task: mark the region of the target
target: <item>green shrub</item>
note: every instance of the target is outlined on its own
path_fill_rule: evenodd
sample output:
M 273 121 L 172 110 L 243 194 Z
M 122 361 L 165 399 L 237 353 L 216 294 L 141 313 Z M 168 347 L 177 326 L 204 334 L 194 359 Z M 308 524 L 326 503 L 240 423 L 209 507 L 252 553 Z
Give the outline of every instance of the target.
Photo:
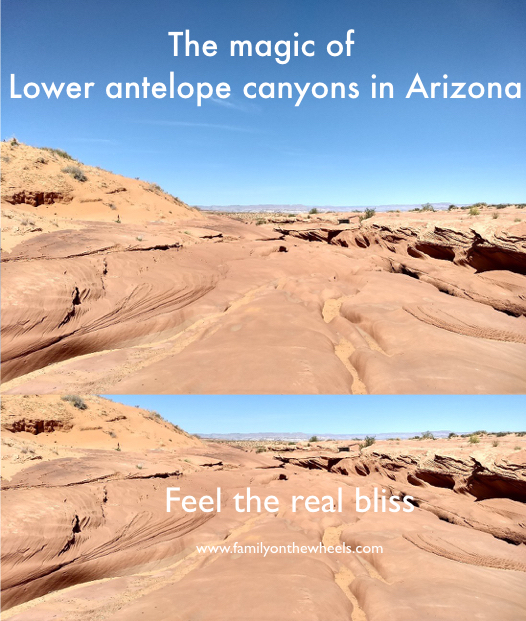
M 72 166 L 70 165 L 62 169 L 62 172 L 70 175 L 75 179 L 81 182 L 85 182 L 88 178 L 80 168 L 76 166 Z
M 376 210 L 373 208 L 367 208 L 362 216 L 360 216 L 360 221 L 361 221 L 372 218 L 376 213 Z
M 257 225 L 257 226 L 266 224 L 267 223 L 266 219 L 260 218 L 254 223 Z
M 317 208 L 313 208 L 307 213 L 312 214 L 317 214 L 319 213 Z
M 426 203 L 421 206 L 421 211 L 425 212 L 428 211 L 434 212 L 436 211 L 434 207 L 429 203 Z
M 494 440 L 492 443 L 493 448 L 494 447 L 497 447 L 499 445 L 499 441 L 498 440 Z
M 309 442 L 317 442 L 319 441 L 317 436 L 313 435 L 315 436 L 312 436 L 309 440 Z
M 422 433 L 421 438 L 424 439 L 428 439 L 435 440 L 435 438 L 433 434 L 429 431 L 425 431 L 427 432 Z
M 66 395 L 61 398 L 64 401 L 70 402 L 73 406 L 80 410 L 86 410 L 88 407 L 84 400 L 79 396 L 77 395 Z
M 480 442 L 479 436 L 475 434 L 473 434 L 469 436 L 469 443 L 472 444 L 476 444 Z
M 457 435 L 457 434 L 453 432 L 451 432 L 450 434 L 449 432 L 448 439 L 450 439 L 458 436 Z
M 373 445 L 376 442 L 375 437 L 371 436 L 366 436 L 363 443 L 361 444 L 360 445 L 360 449 L 366 448 Z
M 478 207 L 474 205 L 469 208 L 469 215 L 472 216 L 476 216 L 480 215 L 480 211 Z
M 266 450 L 268 449 L 264 446 L 260 446 L 256 448 L 256 453 L 260 453 L 268 451 Z
M 74 161 L 74 158 L 71 156 L 65 151 L 60 149 L 56 149 L 48 147 L 42 147 L 42 149 L 47 151 L 64 159 Z

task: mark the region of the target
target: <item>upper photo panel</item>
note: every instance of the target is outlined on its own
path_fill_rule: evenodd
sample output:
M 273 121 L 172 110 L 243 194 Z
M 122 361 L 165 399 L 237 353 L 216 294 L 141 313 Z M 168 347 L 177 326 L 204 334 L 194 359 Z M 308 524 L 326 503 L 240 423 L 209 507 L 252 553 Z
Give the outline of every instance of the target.
M 2 11 L 1 247 L 2 251 L 2 392 L 24 394 L 526 394 L 526 107 L 524 103 L 526 7 L 524 0 L 403 0 L 265 1 L 169 0 L 137 1 L 3 0 Z

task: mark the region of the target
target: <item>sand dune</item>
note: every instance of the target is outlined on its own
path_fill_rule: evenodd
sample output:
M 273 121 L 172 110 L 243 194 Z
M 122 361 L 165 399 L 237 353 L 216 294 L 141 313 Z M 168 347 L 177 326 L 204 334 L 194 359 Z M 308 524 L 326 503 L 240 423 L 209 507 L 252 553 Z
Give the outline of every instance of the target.
M 256 452 L 257 443 L 216 443 L 191 438 L 146 411 L 109 402 L 98 397 L 82 397 L 88 409 L 81 410 L 57 397 L 8 397 L 2 411 L 4 484 L 2 492 L 3 618 L 17 620 L 143 619 L 154 614 L 157 619 L 241 619 L 249 609 L 254 619 L 407 620 L 478 618 L 517 621 L 526 611 L 526 556 L 525 552 L 526 440 L 513 434 L 498 438 L 482 435 L 478 444 L 470 444 L 467 439 L 382 441 L 360 451 L 354 442 L 271 443 L 265 452 Z M 383 546 L 383 553 L 349 554 L 314 551 L 301 554 L 270 554 L 197 552 L 196 544 L 313 545 Z M 391 495 L 412 495 L 416 506 L 412 513 L 357 513 L 351 499 L 356 487 L 371 496 L 375 487 Z M 178 504 L 166 513 L 166 487 L 179 486 L 184 494 L 214 495 L 218 485 L 223 491 L 221 513 L 185 513 Z M 345 499 L 342 513 L 310 513 L 302 507 L 292 512 L 292 495 L 335 495 L 342 486 Z M 232 496 L 248 488 L 259 496 L 275 495 L 281 504 L 278 514 L 235 512 Z M 96 430 L 81 429 L 80 425 L 103 427 Z M 111 428 L 116 438 L 104 433 Z

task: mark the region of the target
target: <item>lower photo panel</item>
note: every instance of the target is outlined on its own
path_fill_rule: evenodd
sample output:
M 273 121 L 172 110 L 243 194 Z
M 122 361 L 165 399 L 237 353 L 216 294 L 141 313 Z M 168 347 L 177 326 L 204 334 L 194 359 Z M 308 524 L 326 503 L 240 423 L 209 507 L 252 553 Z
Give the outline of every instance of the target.
M 477 619 L 518 621 L 526 616 L 526 470 L 525 397 L 308 396 L 8 395 L 2 401 L 2 618 L 23 621 L 72 620 L 155 621 L 290 621 L 405 621 Z

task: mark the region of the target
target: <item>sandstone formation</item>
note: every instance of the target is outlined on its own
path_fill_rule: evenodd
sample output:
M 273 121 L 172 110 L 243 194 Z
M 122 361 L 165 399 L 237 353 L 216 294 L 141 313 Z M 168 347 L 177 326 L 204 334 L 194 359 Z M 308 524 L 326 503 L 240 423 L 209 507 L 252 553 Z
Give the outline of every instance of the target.
M 55 396 L 36 397 L 6 396 L 3 410 L 2 579 L 3 618 L 17 621 L 142 620 L 152 618 L 169 621 L 184 619 L 218 620 L 259 619 L 410 621 L 477 619 L 516 621 L 526 613 L 526 513 L 524 499 L 526 487 L 526 438 L 510 434 L 501 438 L 483 435 L 475 446 L 466 439 L 382 441 L 360 451 L 352 442 L 349 452 L 337 452 L 343 442 L 303 444 L 283 454 L 234 443 L 199 441 L 143 410 L 120 405 L 97 397 L 83 397 L 85 411 Z M 275 554 L 199 552 L 196 545 L 235 544 L 244 545 L 313 545 L 382 546 L 383 552 L 333 553 L 324 550 Z M 356 488 L 372 497 L 375 488 L 390 496 L 413 496 L 411 513 L 356 512 L 353 500 Z M 184 512 L 179 504 L 166 513 L 166 487 L 179 487 L 182 494 L 215 495 L 218 486 L 222 489 L 221 512 Z M 336 496 L 339 486 L 344 490 L 342 512 L 312 513 L 300 505 L 293 512 L 292 495 Z M 278 513 L 234 511 L 233 496 L 247 489 L 261 497 L 273 495 L 280 500 Z M 34 433 L 36 420 L 63 422 Z M 78 426 L 85 415 L 85 425 L 103 428 L 84 432 Z M 11 464 L 21 461 L 23 465 L 14 471 Z M 103 433 L 111 427 L 116 437 Z
M 72 162 L 47 151 L 2 143 L 4 163 L 2 249 L 2 389 L 4 393 L 326 393 L 523 393 L 526 389 L 526 224 L 518 207 L 483 208 L 477 216 L 460 209 L 446 212 L 385 213 L 360 221 L 360 214 L 320 214 L 256 219 L 240 215 L 230 217 L 198 212 L 149 184 L 73 163 L 88 179 L 82 182 L 61 170 Z

